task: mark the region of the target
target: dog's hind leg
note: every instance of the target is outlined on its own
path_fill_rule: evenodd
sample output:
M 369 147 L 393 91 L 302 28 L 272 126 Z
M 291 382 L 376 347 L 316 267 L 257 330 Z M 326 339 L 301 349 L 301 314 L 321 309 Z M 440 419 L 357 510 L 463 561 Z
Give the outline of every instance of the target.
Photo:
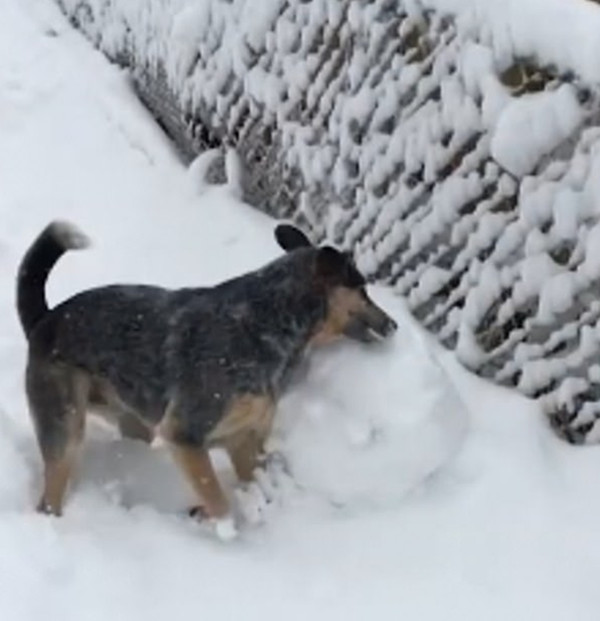
M 26 382 L 28 399 L 44 464 L 44 488 L 38 506 L 38 511 L 61 516 L 65 493 L 77 457 L 83 436 L 89 386 L 88 378 L 79 371 L 56 365 L 44 361 L 30 360 L 28 365 Z
M 117 424 L 122 437 L 135 440 L 140 440 L 150 444 L 154 438 L 154 433 L 150 426 L 144 423 L 137 413 L 125 404 L 119 397 L 115 390 L 108 381 L 96 378 L 91 382 L 89 397 L 89 407 L 93 413 L 103 418 L 110 423 Z
M 149 444 L 153 441 L 154 437 L 152 429 L 146 425 L 134 414 L 132 412 L 122 410 L 118 416 L 118 426 L 122 437 L 134 440 L 140 440 Z

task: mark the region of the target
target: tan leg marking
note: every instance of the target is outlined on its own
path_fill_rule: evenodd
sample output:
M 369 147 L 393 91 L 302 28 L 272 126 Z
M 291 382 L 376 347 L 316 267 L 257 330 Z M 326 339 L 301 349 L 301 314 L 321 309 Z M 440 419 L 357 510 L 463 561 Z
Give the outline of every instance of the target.
M 236 399 L 225 415 L 209 436 L 208 440 L 211 445 L 221 445 L 227 449 L 239 479 L 245 482 L 251 481 L 258 462 L 258 458 L 271 429 L 275 411 L 274 400 L 269 396 L 247 394 Z
M 274 401 L 270 396 L 246 394 L 236 399 L 206 439 L 205 447 L 187 446 L 174 441 L 178 434 L 178 422 L 175 415 L 176 404 L 170 404 L 163 419 L 156 430 L 169 443 L 176 461 L 190 482 L 200 501 L 206 514 L 211 517 L 225 517 L 229 511 L 229 504 L 214 471 L 207 448 L 214 446 L 222 446 L 233 451 L 232 460 L 240 478 L 250 481 L 258 453 L 271 428 L 274 412 Z M 246 442 L 244 438 L 255 436 L 254 440 Z
M 224 444 L 227 450 L 239 480 L 246 483 L 253 480 L 253 474 L 259 462 L 259 458 L 264 446 L 264 437 L 253 430 L 246 433 L 241 433 L 231 438 L 225 439 Z
M 61 458 L 55 460 L 49 461 L 44 464 L 44 489 L 37 507 L 38 512 L 61 516 L 64 499 L 67 487 L 74 466 L 76 450 L 69 448 Z
M 247 394 L 235 399 L 223 417 L 209 435 L 206 441 L 210 444 L 223 444 L 226 439 L 235 437 L 240 433 L 244 434 L 253 431 L 264 437 L 268 436 L 272 425 L 275 409 L 274 402 L 271 396 Z
M 218 518 L 225 517 L 229 512 L 229 504 L 214 471 L 207 449 L 180 445 L 173 443 L 169 443 L 176 462 L 184 473 L 197 495 L 201 504 L 204 508 L 207 515 L 212 518 Z
M 66 442 L 61 455 L 51 458 L 44 459 L 44 489 L 37 507 L 37 511 L 58 516 L 62 515 L 62 509 L 65 495 L 69 481 L 79 455 L 84 433 L 85 419 L 89 390 L 89 379 L 83 374 L 77 373 L 72 377 L 71 396 L 72 405 L 68 406 L 66 417 Z

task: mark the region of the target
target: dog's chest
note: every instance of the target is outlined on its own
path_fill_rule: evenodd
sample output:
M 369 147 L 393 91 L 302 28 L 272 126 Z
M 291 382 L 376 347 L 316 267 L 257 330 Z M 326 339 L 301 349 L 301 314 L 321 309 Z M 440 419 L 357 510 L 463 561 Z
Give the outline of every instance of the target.
M 235 398 L 232 404 L 208 436 L 209 442 L 215 442 L 241 433 L 254 432 L 262 436 L 268 435 L 272 427 L 275 410 L 275 406 L 271 396 L 246 394 Z

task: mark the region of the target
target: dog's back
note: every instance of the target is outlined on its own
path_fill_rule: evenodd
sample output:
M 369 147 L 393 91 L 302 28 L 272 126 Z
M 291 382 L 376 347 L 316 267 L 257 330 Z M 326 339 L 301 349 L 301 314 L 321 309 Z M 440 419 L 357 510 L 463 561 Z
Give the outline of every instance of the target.
M 66 237 L 67 225 L 48 226 L 26 255 L 19 277 L 19 310 L 30 345 L 30 357 L 79 369 L 88 373 L 93 380 L 107 383 L 121 402 L 153 426 L 159 422 L 169 402 L 176 394 L 180 409 L 199 412 L 194 421 L 194 436 L 200 437 L 209 432 L 224 404 L 238 393 L 267 394 L 279 391 L 300 351 L 300 344 L 326 310 L 320 296 L 309 295 L 308 267 L 314 250 L 308 249 L 282 257 L 260 269 L 209 288 L 170 290 L 158 287 L 137 285 L 113 285 L 87 290 L 49 310 L 43 292 L 46 277 L 57 258 L 68 248 L 81 247 L 66 243 L 74 236 Z

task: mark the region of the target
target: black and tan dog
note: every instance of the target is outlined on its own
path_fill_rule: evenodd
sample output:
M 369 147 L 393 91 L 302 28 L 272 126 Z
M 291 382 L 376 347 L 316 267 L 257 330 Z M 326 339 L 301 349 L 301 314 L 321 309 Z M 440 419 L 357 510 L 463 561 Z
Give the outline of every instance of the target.
M 217 445 L 227 448 L 240 480 L 250 480 L 273 419 L 276 402 L 290 374 L 309 346 L 325 344 L 343 335 L 365 342 L 394 332 L 397 324 L 368 298 L 364 280 L 349 256 L 330 247 L 314 247 L 302 232 L 290 225 L 279 225 L 274 232 L 278 243 L 288 253 L 260 269 L 210 288 L 171 290 L 143 285 L 117 285 L 95 288 L 78 294 L 50 310 L 45 297 L 45 284 L 50 271 L 65 250 L 87 247 L 87 238 L 71 224 L 54 221 L 40 234 L 23 259 L 18 276 L 18 312 L 29 343 L 26 390 L 44 463 L 44 487 L 38 510 L 57 515 L 61 514 L 65 492 L 83 435 L 85 411 L 96 406 L 107 406 L 119 416 L 123 433 L 149 439 L 156 432 L 164 438 L 195 491 L 204 515 L 216 519 L 229 515 L 229 507 L 210 462 L 208 448 Z

